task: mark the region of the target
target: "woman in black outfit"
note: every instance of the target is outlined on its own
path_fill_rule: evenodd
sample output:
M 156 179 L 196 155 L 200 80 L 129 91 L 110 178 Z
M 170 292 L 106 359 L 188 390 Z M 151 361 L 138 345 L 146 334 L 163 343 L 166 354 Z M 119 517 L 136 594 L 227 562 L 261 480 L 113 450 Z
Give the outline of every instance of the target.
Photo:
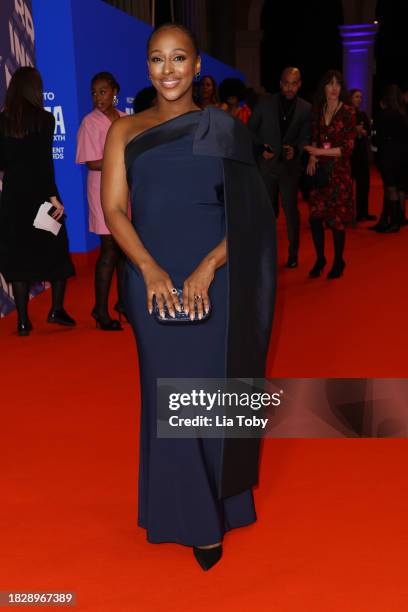
M 18 333 L 22 336 L 28 336 L 32 328 L 27 312 L 30 284 L 34 281 L 50 281 L 52 288 L 52 306 L 48 316 L 48 322 L 74 327 L 75 322 L 65 311 L 63 306 L 66 279 L 75 273 L 69 254 L 67 235 L 63 218 L 64 208 L 60 200 L 54 177 L 52 149 L 55 121 L 53 115 L 43 109 L 42 78 L 36 68 L 24 67 L 17 70 L 12 78 L 7 92 L 4 110 L 0 115 L 0 169 L 4 171 L 3 188 L 0 211 L 0 270 L 7 282 L 11 282 L 18 315 Z M 55 209 L 52 216 L 63 224 L 57 236 L 47 231 L 35 228 L 33 223 L 39 208 L 46 201 L 52 203 Z
M 372 228 L 381 233 L 391 233 L 398 232 L 400 228 L 402 215 L 404 208 L 405 198 L 408 191 L 408 113 L 400 91 L 397 85 L 391 85 L 386 88 L 380 104 L 380 110 L 375 122 L 376 132 L 376 141 L 378 149 L 377 160 L 384 187 L 384 195 L 383 210 L 379 222 Z
M 366 221 L 377 219 L 374 215 L 369 214 L 368 210 L 368 206 L 370 183 L 369 150 L 370 121 L 366 113 L 360 109 L 362 101 L 362 91 L 359 89 L 351 89 L 349 93 L 351 102 L 356 114 L 356 128 L 357 134 L 351 159 L 352 176 L 356 184 L 356 221 Z

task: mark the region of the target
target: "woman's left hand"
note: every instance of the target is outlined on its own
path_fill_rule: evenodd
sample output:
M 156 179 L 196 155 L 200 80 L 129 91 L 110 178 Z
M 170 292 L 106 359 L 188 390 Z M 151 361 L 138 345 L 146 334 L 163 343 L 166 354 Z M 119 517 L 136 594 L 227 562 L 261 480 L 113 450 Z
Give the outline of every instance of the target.
M 64 207 L 55 196 L 54 196 L 50 198 L 50 202 L 56 210 L 53 212 L 52 217 L 57 221 L 61 218 L 64 213 Z
M 317 156 L 321 154 L 321 149 L 311 145 L 306 145 L 304 148 L 309 154 L 313 156 Z
M 215 264 L 207 260 L 203 260 L 193 272 L 185 281 L 183 287 L 183 303 L 185 312 L 190 314 L 190 319 L 194 321 L 195 315 L 195 306 L 197 310 L 198 317 L 201 321 L 204 312 L 207 313 L 209 309 L 209 305 L 208 290 L 210 285 L 214 278 L 215 272 Z

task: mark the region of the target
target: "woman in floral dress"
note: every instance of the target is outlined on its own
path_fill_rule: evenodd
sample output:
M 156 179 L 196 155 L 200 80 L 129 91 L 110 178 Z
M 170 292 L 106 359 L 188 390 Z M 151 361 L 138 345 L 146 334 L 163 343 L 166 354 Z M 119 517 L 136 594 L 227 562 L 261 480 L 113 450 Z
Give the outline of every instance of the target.
M 310 154 L 307 170 L 308 175 L 315 175 L 315 186 L 310 193 L 310 222 L 317 259 L 308 276 L 314 278 L 319 276 L 327 263 L 324 252 L 324 224 L 330 229 L 333 235 L 334 251 L 334 261 L 327 278 L 339 278 L 343 273 L 345 266 L 343 256 L 345 241 L 345 228 L 352 221 L 354 214 L 352 192 L 352 183 L 350 157 L 353 150 L 356 133 L 356 122 L 354 109 L 345 103 L 347 92 L 343 77 L 338 71 L 330 70 L 323 77 L 318 90 L 312 122 L 312 145 L 304 147 Z

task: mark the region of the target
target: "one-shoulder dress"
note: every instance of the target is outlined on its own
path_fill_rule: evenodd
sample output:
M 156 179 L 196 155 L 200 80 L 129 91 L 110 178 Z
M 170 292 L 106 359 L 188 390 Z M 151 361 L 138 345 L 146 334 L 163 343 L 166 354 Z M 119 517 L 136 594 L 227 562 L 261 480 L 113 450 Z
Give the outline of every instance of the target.
M 158 378 L 226 378 L 227 306 L 228 276 L 227 264 L 218 269 L 209 290 L 213 313 L 207 321 L 197 324 L 162 325 L 147 312 L 145 282 L 137 266 L 128 261 L 125 272 L 126 309 L 135 335 L 138 350 L 142 397 L 138 513 L 138 525 L 146 529 L 149 542 L 174 542 L 186 545 L 207 545 L 220 541 L 227 530 L 253 523 L 256 519 L 253 497 L 251 488 L 222 499 L 218 498 L 222 439 L 169 439 L 156 437 L 156 382 Z M 132 205 L 132 224 L 146 248 L 160 266 L 167 271 L 175 287 L 182 287 L 184 281 L 208 253 L 222 241 L 226 234 L 226 217 L 224 203 L 224 178 L 222 157 L 214 155 L 193 155 L 193 144 L 196 131 L 205 110 L 190 112 L 149 129 L 133 139 L 126 147 L 125 161 Z

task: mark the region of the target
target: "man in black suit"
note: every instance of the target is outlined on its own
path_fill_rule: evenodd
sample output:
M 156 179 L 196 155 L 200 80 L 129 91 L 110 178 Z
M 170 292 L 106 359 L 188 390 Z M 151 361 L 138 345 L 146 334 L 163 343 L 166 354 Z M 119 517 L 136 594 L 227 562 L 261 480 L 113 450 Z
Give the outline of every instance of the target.
M 299 69 L 292 67 L 284 68 L 280 82 L 280 92 L 274 95 L 263 96 L 257 104 L 249 121 L 248 126 L 260 147 L 260 170 L 277 213 L 278 210 L 278 194 L 280 193 L 287 224 L 289 244 L 289 254 L 286 267 L 295 269 L 298 265 L 298 257 L 300 226 L 300 218 L 297 201 L 299 180 L 302 172 L 302 165 L 301 158 L 304 146 L 310 143 L 311 135 L 311 105 L 296 95 L 301 86 L 301 75 Z

